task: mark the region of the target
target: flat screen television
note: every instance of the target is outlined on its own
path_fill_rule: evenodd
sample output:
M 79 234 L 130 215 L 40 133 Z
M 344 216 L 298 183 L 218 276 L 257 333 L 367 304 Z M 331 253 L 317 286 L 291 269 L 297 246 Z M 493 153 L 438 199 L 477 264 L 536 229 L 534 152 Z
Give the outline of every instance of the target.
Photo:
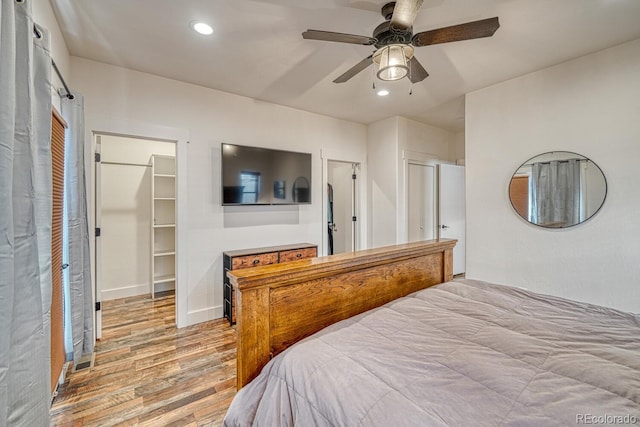
M 221 148 L 222 170 L 222 205 L 278 205 L 311 204 L 311 154 L 223 143 Z

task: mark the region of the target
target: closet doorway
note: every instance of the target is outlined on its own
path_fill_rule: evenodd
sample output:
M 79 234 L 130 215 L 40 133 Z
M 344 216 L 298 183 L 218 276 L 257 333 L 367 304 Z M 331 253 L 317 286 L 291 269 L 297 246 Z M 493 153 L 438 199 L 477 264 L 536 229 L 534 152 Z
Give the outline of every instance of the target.
M 103 301 L 134 297 L 151 298 L 169 292 L 175 292 L 177 284 L 176 277 L 176 142 L 108 134 L 96 134 L 96 186 L 95 190 L 96 234 L 96 300 L 99 304 Z M 99 309 L 96 314 L 96 336 L 100 339 L 103 320 Z
M 357 196 L 359 165 L 355 163 L 341 161 L 327 160 L 327 219 L 328 255 L 350 252 L 357 250 L 357 231 L 358 225 Z

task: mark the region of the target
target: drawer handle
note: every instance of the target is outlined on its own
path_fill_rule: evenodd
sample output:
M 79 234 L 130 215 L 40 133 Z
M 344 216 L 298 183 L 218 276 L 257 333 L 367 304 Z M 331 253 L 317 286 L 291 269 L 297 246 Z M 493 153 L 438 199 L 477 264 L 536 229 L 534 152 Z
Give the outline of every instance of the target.
M 297 258 L 301 258 L 302 256 L 302 254 L 301 253 L 297 253 L 296 256 Z
M 260 263 L 260 260 L 258 259 L 254 259 L 253 261 L 253 265 L 256 265 Z

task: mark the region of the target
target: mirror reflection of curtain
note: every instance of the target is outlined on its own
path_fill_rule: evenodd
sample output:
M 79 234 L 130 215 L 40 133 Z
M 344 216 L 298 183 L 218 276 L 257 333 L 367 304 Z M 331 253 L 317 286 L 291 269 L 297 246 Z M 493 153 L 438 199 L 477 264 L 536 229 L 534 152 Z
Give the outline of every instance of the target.
M 533 163 L 531 181 L 531 212 L 532 222 L 545 226 L 554 227 L 564 227 L 580 223 L 581 201 L 581 184 L 580 161 L 576 159 Z

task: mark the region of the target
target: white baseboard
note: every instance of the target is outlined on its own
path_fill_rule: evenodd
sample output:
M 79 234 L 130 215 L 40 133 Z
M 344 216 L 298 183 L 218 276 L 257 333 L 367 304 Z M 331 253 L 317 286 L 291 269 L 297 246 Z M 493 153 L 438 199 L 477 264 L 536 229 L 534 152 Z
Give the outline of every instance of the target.
M 141 284 L 118 288 L 110 289 L 102 289 L 101 294 L 102 301 L 112 300 L 117 299 L 124 298 L 146 294 L 150 294 L 150 283 Z
M 223 309 L 222 305 L 218 305 L 220 306 L 210 307 L 203 309 L 188 312 L 187 319 L 187 324 L 192 325 L 203 322 L 216 319 L 223 317 Z
M 168 282 L 164 283 L 160 283 L 156 285 L 155 286 L 155 292 L 161 292 L 168 291 L 176 289 L 175 288 L 174 282 Z
M 66 373 L 68 369 L 71 364 L 71 362 L 65 361 L 63 365 L 63 367 L 53 392 L 51 396 L 51 403 L 52 405 L 53 401 L 58 394 L 58 388 L 63 384 L 66 377 Z

